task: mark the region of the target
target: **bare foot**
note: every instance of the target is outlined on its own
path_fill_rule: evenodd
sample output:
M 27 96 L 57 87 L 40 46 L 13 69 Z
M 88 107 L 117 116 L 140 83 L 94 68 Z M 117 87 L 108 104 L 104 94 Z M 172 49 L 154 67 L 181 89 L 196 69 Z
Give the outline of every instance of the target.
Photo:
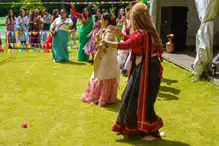
M 157 139 L 157 138 L 150 135 L 146 136 L 141 139 L 144 141 L 153 141 Z

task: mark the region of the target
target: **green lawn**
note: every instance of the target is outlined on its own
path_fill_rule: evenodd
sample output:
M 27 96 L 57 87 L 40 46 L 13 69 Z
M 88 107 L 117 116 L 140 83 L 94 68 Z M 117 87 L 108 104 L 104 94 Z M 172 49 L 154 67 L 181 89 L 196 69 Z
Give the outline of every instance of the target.
M 0 17 L 0 24 L 5 24 L 6 19 L 4 18 L 6 17 Z
M 166 62 L 163 63 L 165 69 L 164 73 L 164 77 L 156 106 L 157 113 L 163 118 L 165 125 L 161 131 L 165 131 L 166 136 L 163 140 L 148 143 L 140 141 L 138 137 L 134 138 L 129 138 L 117 135 L 110 130 L 115 121 L 121 101 L 119 100 L 117 104 L 102 108 L 81 102 L 80 98 L 84 91 L 87 85 L 92 72 L 93 66 L 86 63 L 79 63 L 76 59 L 77 51 L 71 51 L 71 62 L 63 64 L 53 63 L 51 55 L 49 54 L 27 53 L 23 54 L 6 54 L 0 53 L 0 145 L 13 146 L 24 146 L 28 145 L 45 146 L 123 146 L 127 145 L 158 146 L 185 146 L 189 145 L 196 146 L 216 146 L 219 142 L 219 125 L 218 127 L 219 116 L 218 112 L 219 108 L 219 89 L 211 83 L 204 81 L 194 82 L 192 75 L 188 72 Z M 121 77 L 120 96 L 126 84 L 125 78 Z M 30 125 L 27 129 L 21 128 L 22 124 L 26 122 Z

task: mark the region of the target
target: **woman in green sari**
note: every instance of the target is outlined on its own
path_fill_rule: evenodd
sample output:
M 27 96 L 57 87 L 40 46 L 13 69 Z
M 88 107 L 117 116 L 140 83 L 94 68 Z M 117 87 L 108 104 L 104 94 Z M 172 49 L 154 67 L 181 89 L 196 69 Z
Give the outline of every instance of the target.
M 89 61 L 89 57 L 86 53 L 85 55 L 84 49 L 84 46 L 87 44 L 90 39 L 89 35 L 91 32 L 92 31 L 94 22 L 95 16 L 92 16 L 92 14 L 89 8 L 87 7 L 84 9 L 82 14 L 78 13 L 74 7 L 74 5 L 72 5 L 72 9 L 74 13 L 81 21 L 83 26 L 82 27 L 80 30 L 80 35 L 79 42 L 80 40 L 80 45 L 78 53 L 78 60 L 81 61 Z

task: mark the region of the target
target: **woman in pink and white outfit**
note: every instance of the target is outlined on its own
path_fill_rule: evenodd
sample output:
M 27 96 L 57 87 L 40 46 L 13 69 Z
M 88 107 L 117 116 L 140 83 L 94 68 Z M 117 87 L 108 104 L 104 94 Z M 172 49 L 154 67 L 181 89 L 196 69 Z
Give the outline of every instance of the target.
M 114 24 L 114 21 L 112 21 L 112 16 L 108 13 L 104 13 L 101 18 L 101 24 L 102 28 L 100 32 L 100 33 L 97 34 L 96 45 L 97 43 L 97 53 L 94 62 L 94 72 L 87 88 L 81 100 L 88 103 L 92 104 L 96 104 L 101 107 L 107 104 L 112 104 L 116 102 L 117 98 L 119 83 L 120 72 L 117 57 L 117 50 L 110 47 L 103 47 L 101 43 L 101 40 L 110 40 L 116 42 L 116 36 L 108 29 L 108 25 L 110 25 Z

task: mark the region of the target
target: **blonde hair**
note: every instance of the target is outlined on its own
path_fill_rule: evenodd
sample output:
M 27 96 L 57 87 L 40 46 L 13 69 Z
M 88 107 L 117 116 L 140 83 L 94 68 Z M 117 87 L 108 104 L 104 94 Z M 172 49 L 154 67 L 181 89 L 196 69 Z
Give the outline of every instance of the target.
M 154 44 L 157 48 L 158 50 L 162 50 L 162 42 L 152 22 L 149 12 L 148 8 L 145 4 L 137 3 L 139 4 L 135 4 L 131 10 L 130 16 L 131 24 L 131 25 L 133 32 L 140 31 L 146 31 L 152 38 Z

